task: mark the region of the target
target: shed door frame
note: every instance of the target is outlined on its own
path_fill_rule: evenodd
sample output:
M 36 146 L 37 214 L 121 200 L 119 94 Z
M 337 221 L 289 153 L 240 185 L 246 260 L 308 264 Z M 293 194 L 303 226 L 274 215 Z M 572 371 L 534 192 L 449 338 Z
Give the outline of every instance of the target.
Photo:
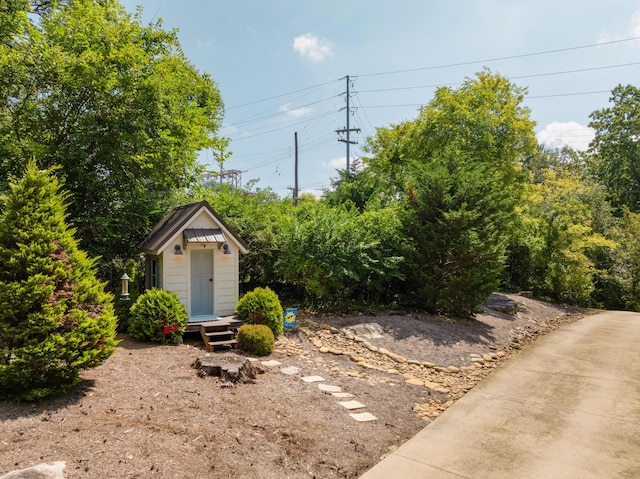
M 191 278 L 191 316 L 209 316 L 214 314 L 214 252 L 212 248 L 192 248 L 190 254 Z

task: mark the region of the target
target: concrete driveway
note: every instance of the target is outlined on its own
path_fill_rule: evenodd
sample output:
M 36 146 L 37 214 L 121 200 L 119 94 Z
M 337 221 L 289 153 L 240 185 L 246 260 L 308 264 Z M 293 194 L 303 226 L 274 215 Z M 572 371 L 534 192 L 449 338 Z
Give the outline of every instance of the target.
M 534 343 L 505 363 L 447 410 L 435 421 L 363 475 L 361 479 L 401 479 L 414 478 L 437 479 L 483 478 L 582 479 L 640 478 L 640 314 L 625 312 L 604 312 L 557 329 Z

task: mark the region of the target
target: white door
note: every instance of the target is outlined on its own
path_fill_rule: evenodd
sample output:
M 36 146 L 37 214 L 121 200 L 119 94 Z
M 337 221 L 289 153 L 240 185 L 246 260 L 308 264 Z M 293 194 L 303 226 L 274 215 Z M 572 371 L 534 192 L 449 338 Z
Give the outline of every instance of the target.
M 191 260 L 191 316 L 196 316 L 213 315 L 213 250 L 204 248 L 202 249 L 193 249 L 190 254 Z

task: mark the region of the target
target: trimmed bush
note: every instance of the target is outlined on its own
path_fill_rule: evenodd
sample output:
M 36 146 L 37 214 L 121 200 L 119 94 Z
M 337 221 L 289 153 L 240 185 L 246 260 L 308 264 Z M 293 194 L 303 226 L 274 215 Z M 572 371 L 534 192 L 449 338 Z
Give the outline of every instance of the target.
M 131 307 L 128 330 L 129 334 L 135 338 L 142 340 L 175 344 L 179 341 L 185 331 L 188 320 L 186 309 L 180 302 L 177 294 L 157 288 L 153 288 L 142 294 Z M 177 324 L 177 331 L 169 334 L 164 335 L 164 325 Z
M 249 353 L 264 356 L 269 354 L 274 350 L 275 340 L 274 335 L 271 329 L 267 326 L 263 324 L 245 324 L 239 328 L 237 336 L 238 343 L 238 347 L 242 350 Z
M 274 291 L 267 287 L 263 288 L 258 287 L 244 295 L 239 301 L 236 307 L 236 315 L 243 321 L 248 324 L 264 324 L 270 328 L 275 338 L 279 337 L 283 332 L 284 328 L 283 311 L 281 304 L 277 295 Z

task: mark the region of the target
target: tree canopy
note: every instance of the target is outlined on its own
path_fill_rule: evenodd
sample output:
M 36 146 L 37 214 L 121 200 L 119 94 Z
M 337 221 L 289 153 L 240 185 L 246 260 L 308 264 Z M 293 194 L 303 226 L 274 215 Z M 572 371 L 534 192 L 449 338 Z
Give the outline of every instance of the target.
M 614 105 L 592 112 L 589 126 L 595 130 L 595 137 L 590 146 L 589 154 L 589 163 L 593 176 L 606 187 L 613 205 L 619 208 L 626 206 L 631 212 L 640 213 L 640 89 L 631 85 L 624 86 L 618 85 L 612 92 L 610 100 Z
M 66 4 L 55 3 L 30 15 L 35 25 L 26 20 L 29 9 L 25 1 L 13 0 L 7 7 L 18 13 L 15 21 L 0 24 L 10 42 L 0 46 L 0 62 L 9 69 L 0 87 L 0 157 L 0 178 L 20 174 L 29 160 L 36 158 L 40 167 L 62 166 L 59 171 L 70 194 L 69 215 L 81 238 L 83 245 L 92 256 L 100 255 L 107 261 L 114 257 L 132 255 L 136 244 L 171 203 L 173 194 L 195 184 L 200 171 L 197 160 L 198 150 L 220 147 L 220 140 L 215 136 L 224 110 L 217 86 L 209 75 L 198 72 L 185 56 L 174 31 L 165 31 L 159 21 L 146 26 L 140 25 L 140 15 L 131 15 L 115 0 L 75 0 Z

